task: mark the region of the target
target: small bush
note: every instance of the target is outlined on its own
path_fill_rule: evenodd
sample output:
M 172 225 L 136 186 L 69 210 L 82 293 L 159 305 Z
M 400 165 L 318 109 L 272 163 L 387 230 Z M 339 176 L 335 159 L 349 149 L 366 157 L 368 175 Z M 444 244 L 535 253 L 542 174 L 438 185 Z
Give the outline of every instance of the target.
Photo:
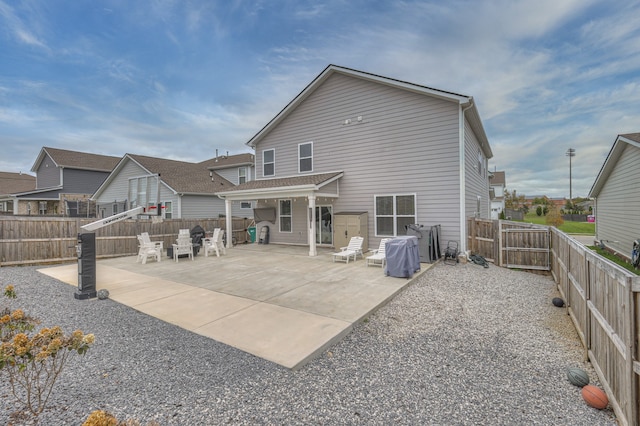
M 547 214 L 546 219 L 546 224 L 551 226 L 555 226 L 557 228 L 564 224 L 564 221 L 562 217 L 561 213 L 558 208 L 554 208 Z
M 543 210 L 541 206 L 537 206 L 536 211 L 536 215 L 538 216 L 542 216 L 542 214 Z
M 36 333 L 32 333 L 38 321 L 27 315 L 20 309 L 11 310 L 7 307 L 2 312 L 0 318 L 0 375 L 8 384 L 14 398 L 23 409 L 36 416 L 44 410 L 55 384 L 70 355 L 74 352 L 83 355 L 94 342 L 94 336 L 90 334 L 85 335 L 79 329 L 66 337 L 60 327 L 43 328 Z M 16 295 L 13 286 L 6 286 L 4 294 L 7 299 L 15 299 Z

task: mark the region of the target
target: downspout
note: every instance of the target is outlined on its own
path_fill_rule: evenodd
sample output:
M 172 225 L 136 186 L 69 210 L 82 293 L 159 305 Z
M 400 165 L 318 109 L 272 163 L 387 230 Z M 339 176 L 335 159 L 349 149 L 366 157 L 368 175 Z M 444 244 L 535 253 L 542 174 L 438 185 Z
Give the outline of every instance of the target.
M 465 112 L 473 106 L 473 98 L 469 98 L 469 105 L 461 109 L 460 120 L 460 140 L 459 144 L 460 154 L 460 229 L 461 233 L 460 238 L 460 250 L 462 253 L 466 253 L 467 236 L 466 235 L 466 220 L 465 211 L 466 201 L 465 178 L 466 173 L 465 162 Z

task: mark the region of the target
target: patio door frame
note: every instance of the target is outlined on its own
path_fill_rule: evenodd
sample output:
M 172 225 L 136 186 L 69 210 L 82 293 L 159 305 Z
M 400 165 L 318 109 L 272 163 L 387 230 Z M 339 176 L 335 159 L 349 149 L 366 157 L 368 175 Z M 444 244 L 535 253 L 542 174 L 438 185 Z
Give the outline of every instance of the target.
M 316 211 L 315 219 L 316 217 L 316 222 L 314 226 L 314 235 L 316 242 L 316 244 L 324 246 L 333 246 L 333 206 L 330 204 L 326 205 L 315 205 Z M 322 241 L 323 231 L 321 226 L 322 216 L 322 209 L 325 208 L 329 210 L 330 218 L 331 218 L 330 225 L 330 230 L 324 232 L 329 235 L 330 241 L 327 243 Z

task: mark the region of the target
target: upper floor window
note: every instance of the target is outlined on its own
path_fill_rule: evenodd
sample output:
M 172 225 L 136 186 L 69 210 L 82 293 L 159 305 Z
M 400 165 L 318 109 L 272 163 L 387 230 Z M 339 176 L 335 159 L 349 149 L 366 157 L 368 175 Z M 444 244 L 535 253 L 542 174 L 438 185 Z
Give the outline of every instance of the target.
M 309 172 L 313 170 L 313 145 L 312 141 L 307 143 L 303 143 L 298 145 L 299 149 L 299 172 Z
M 247 180 L 247 168 L 245 167 L 240 167 L 238 170 L 238 184 L 242 184 L 246 182 Z
M 479 174 L 482 176 L 483 176 L 483 156 L 481 151 L 479 148 L 478 153 L 478 162 L 477 166 Z
M 275 176 L 275 151 L 276 150 L 272 149 L 267 150 L 263 151 L 263 176 Z

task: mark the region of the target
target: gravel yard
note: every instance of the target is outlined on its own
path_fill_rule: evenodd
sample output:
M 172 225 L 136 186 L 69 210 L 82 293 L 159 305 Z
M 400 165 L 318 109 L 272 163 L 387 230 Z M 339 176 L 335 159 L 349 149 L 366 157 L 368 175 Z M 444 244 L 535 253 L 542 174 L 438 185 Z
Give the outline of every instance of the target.
M 578 388 L 568 383 L 565 370 L 569 367 L 584 368 L 598 385 L 592 366 L 583 362 L 583 350 L 565 309 L 552 306 L 551 299 L 558 296 L 555 284 L 548 277 L 495 267 L 485 268 L 472 264 L 453 266 L 438 264 L 351 332 L 346 338 L 297 372 L 292 371 L 146 315 L 110 300 L 77 301 L 73 296 L 74 288 L 37 272 L 35 267 L 0 268 L 0 286 L 14 285 L 19 297 L 10 304 L 40 319 L 44 326 L 60 325 L 67 332 L 79 329 L 96 335 L 96 343 L 84 357 L 73 357 L 55 388 L 47 410 L 40 415 L 38 425 L 80 425 L 94 409 L 104 409 L 121 420 L 134 419 L 145 425 L 152 420 L 162 425 L 269 424 L 366 424 L 503 425 L 526 424 L 555 425 L 617 425 L 612 409 L 600 411 L 586 406 Z M 0 424 L 12 424 L 11 413 L 16 409 L 3 375 L 0 384 Z M 35 424 L 32 420 L 17 420 L 13 424 Z

